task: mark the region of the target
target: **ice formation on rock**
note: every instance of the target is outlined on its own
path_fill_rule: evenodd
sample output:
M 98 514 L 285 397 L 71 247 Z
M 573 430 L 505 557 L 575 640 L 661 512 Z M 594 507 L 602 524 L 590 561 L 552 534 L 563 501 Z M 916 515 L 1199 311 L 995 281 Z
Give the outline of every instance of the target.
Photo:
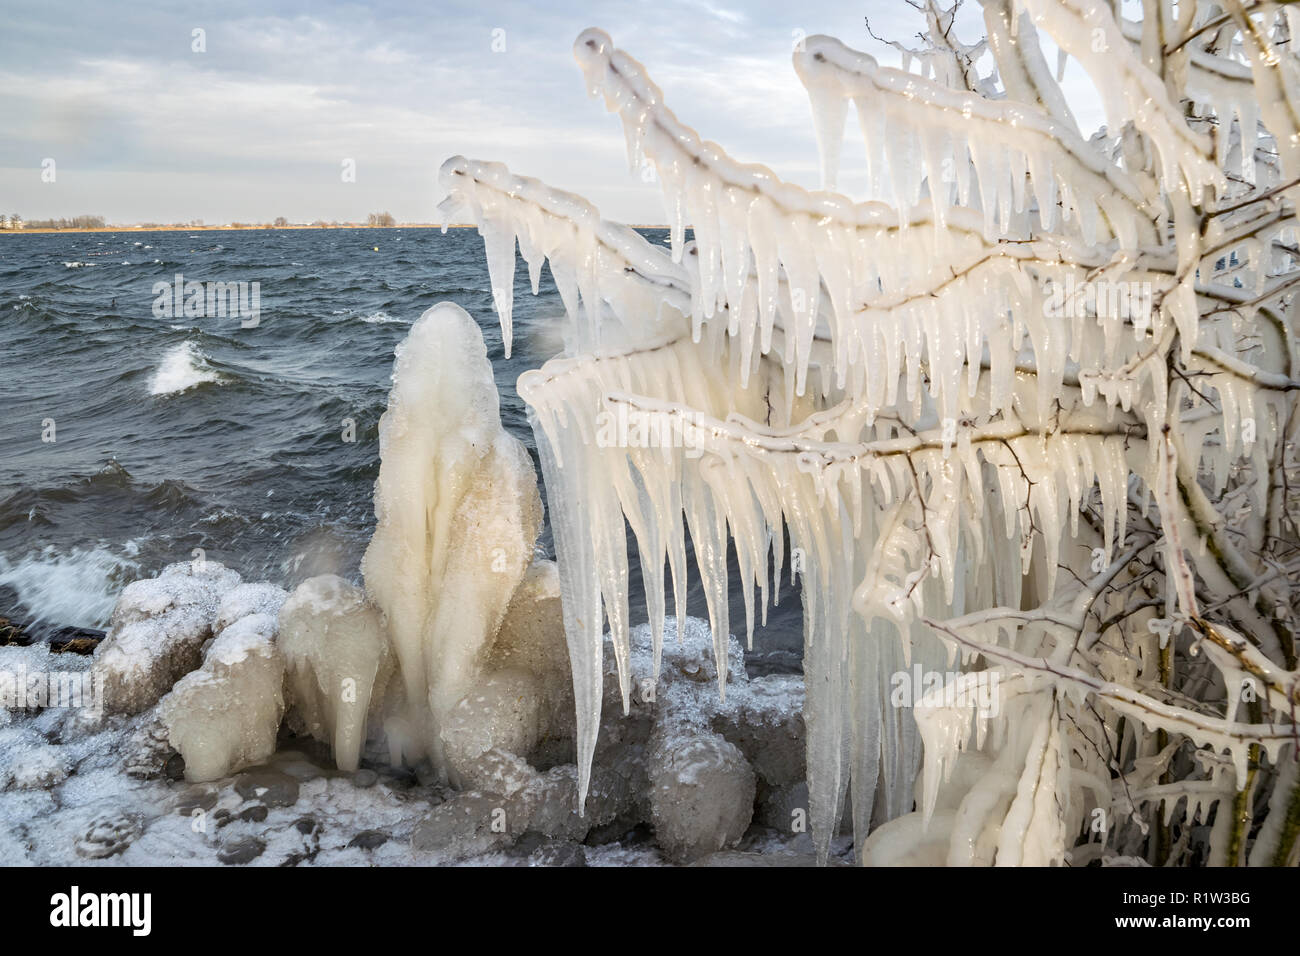
M 214 561 L 200 560 L 170 565 L 155 578 L 133 582 L 123 589 L 111 618 L 110 631 L 94 657 L 93 678 L 104 683 L 104 710 L 109 713 L 135 714 L 154 706 L 178 679 L 200 665 L 203 645 L 213 634 L 213 626 L 222 597 L 241 582 L 238 574 Z
M 322 575 L 303 582 L 285 601 L 279 612 L 279 650 L 283 657 L 291 699 L 309 734 L 330 744 L 339 770 L 357 770 L 367 737 L 368 718 L 381 712 L 385 689 L 393 672 L 393 657 L 381 612 L 368 601 L 364 592 L 336 575 Z
M 20 746 L 6 756 L 5 766 L 0 769 L 0 789 L 34 790 L 47 789 L 61 782 L 68 776 L 69 768 L 65 759 L 57 748 L 37 743 L 29 746 Z
M 624 712 L 633 708 L 625 521 L 640 552 L 658 672 L 667 565 L 681 618 L 689 536 L 708 603 L 719 694 L 727 690 L 728 544 L 734 544 L 750 634 L 790 560 L 804 593 L 807 754 L 811 820 L 822 860 L 850 789 L 859 861 L 1018 864 L 1144 856 L 1152 862 L 1296 858 L 1295 706 L 1300 696 L 1289 589 L 1297 575 L 1296 345 L 1290 320 L 1300 168 L 1300 83 L 1290 7 L 1148 0 L 1140 23 L 1095 0 L 982 0 L 987 41 L 962 43 L 952 10 L 928 0 L 922 45 L 896 70 L 827 37 L 808 37 L 792 58 L 811 100 L 827 188 L 812 192 L 732 157 L 679 120 L 643 66 L 597 29 L 579 35 L 574 52 L 589 87 L 622 122 L 631 166 L 653 165 L 669 212 L 671 255 L 600 217 L 590 203 L 494 165 L 455 157 L 443 164 L 444 215 L 467 214 L 482 232 L 507 343 L 516 242 L 536 287 L 547 260 L 570 317 L 565 353 L 518 381 L 536 431 L 555 538 L 574 685 L 580 802 L 587 793 L 601 725 L 604 622 L 608 624 Z M 1077 62 L 1102 94 L 1109 127 L 1085 139 L 1043 57 L 1044 37 Z M 875 199 L 862 202 L 833 191 L 850 102 L 860 119 Z M 889 678 L 914 665 L 946 676 L 907 708 L 888 703 Z M 1254 848 L 1249 824 L 1262 787 L 1271 793 Z M 970 690 L 995 680 L 997 708 Z M 1208 842 L 1191 827 L 1217 810 Z
M 502 774 L 531 775 L 533 766 L 572 760 L 573 728 L 573 698 L 555 563 L 539 560 L 531 566 L 513 596 L 502 625 L 490 645 L 477 680 L 450 711 L 440 732 L 450 779 L 459 786 L 501 786 Z
M 666 734 L 657 738 L 651 746 L 648 769 L 650 789 L 651 819 L 659 846 L 671 858 L 686 862 L 736 844 L 747 830 L 752 816 L 756 787 L 755 775 L 740 750 L 716 733 L 687 733 L 683 735 Z
M 543 713 L 541 735 L 560 741 L 573 738 L 573 700 L 570 664 L 564 634 L 559 579 L 555 561 L 534 560 L 516 589 L 489 652 L 485 668 L 488 672 L 512 668 L 525 670 L 536 680 Z
M 629 631 L 629 664 L 635 679 L 628 717 L 616 705 L 621 698 L 619 672 L 611 660 L 602 673 L 603 695 L 607 701 L 584 814 L 577 815 L 578 769 L 569 761 L 541 772 L 507 748 L 525 746 L 518 729 L 531 730 L 531 704 L 496 692 L 497 677 L 488 678 L 485 693 L 470 694 L 446 726 L 458 729 L 447 749 L 449 762 L 472 748 L 480 756 L 463 782 L 466 788 L 432 810 L 416 829 L 412 845 L 418 850 L 438 848 L 455 856 L 468 856 L 505 848 L 530 833 L 554 841 L 582 841 L 601 831 L 622 835 L 643 822 L 653 826 L 660 850 L 673 861 L 694 861 L 738 841 L 756 812 L 767 814 L 776 829 L 789 833 L 794 811 L 806 819 L 808 802 L 795 783 L 803 778 L 802 682 L 789 675 L 748 679 L 742 649 L 733 637 L 727 645 L 729 697 L 724 705 L 715 693 L 716 669 L 707 655 L 713 638 L 708 623 L 688 616 L 679 639 L 674 620 L 666 623 L 668 642 L 657 668 L 651 627 L 645 623 Z
M 183 677 L 161 701 L 157 711 L 167 729 L 169 741 L 184 757 L 186 778 L 192 781 L 216 780 L 251 765 L 262 763 L 275 752 L 277 736 L 284 711 L 285 661 L 275 642 L 278 627 L 276 618 L 265 612 L 241 615 L 222 630 L 207 649 L 202 666 Z
M 498 395 L 480 330 L 468 313 L 449 302 L 428 309 L 399 346 L 388 407 L 380 422 L 381 467 L 375 490 L 376 529 L 362 565 L 368 595 L 385 614 L 400 678 L 389 692 L 396 695 L 384 723 L 394 761 L 428 759 L 445 778 L 441 731 L 450 711 L 475 684 L 516 588 L 532 560 L 542 514 L 532 462 L 523 446 L 501 427 Z

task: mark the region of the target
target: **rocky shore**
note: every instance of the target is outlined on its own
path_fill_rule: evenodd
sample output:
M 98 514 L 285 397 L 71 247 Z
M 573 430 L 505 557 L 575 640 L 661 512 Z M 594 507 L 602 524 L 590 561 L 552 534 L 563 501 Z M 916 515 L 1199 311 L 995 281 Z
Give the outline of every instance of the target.
M 747 676 L 740 644 L 731 642 L 726 703 L 718 697 L 708 624 L 688 618 L 679 640 L 674 620 L 666 620 L 662 670 L 653 682 L 649 628 L 639 627 L 633 634 L 634 694 L 626 717 L 610 652 L 601 729 L 585 815 L 578 815 L 572 703 L 554 709 L 546 736 L 518 755 L 518 722 L 503 717 L 492 682 L 457 708 L 456 719 L 470 742 L 452 757 L 462 774 L 457 786 L 437 778 L 428 764 L 394 767 L 382 737 L 368 739 L 354 772 L 338 770 L 329 742 L 315 739 L 293 702 L 273 734 L 270 756 L 216 779 L 194 781 L 163 720 L 171 689 L 198 674 L 219 638 L 285 600 L 286 593 L 269 585 L 244 584 L 230 571 L 210 561 L 198 576 L 191 565 L 174 566 L 124 598 L 108 635 L 65 628 L 2 625 L 0 675 L 80 674 L 89 680 L 147 618 L 130 600 L 171 589 L 153 617 L 183 616 L 196 631 L 187 636 L 175 625 L 159 629 L 168 652 L 141 656 L 104 684 L 104 698 L 85 707 L 33 706 L 0 710 L 0 859 L 8 864 L 347 865 L 796 865 L 812 862 L 806 820 L 802 678 L 791 675 Z M 548 639 L 517 643 L 514 663 L 539 669 L 567 663 L 558 595 L 543 586 L 515 626 Z M 193 652 L 176 653 L 177 646 L 196 642 Z M 219 597 L 206 589 L 220 581 Z

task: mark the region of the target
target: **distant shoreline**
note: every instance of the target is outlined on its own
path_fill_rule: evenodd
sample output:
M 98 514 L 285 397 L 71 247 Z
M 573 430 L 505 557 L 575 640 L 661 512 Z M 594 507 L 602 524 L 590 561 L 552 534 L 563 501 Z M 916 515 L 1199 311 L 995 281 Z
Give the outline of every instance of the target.
M 174 225 L 142 226 L 111 226 L 87 228 L 27 228 L 16 230 L 0 230 L 0 236 L 32 234 L 71 233 L 88 233 L 206 231 L 255 231 L 358 230 L 442 229 L 443 225 L 434 223 L 405 223 L 392 226 L 369 226 L 361 224 L 315 225 L 298 225 L 278 226 L 262 225 L 218 226 L 212 225 L 196 226 Z M 668 229 L 665 225 L 633 224 L 632 229 Z M 470 229 L 477 228 L 474 224 L 449 224 L 446 229 Z
M 202 231 L 289 231 L 316 230 L 369 229 L 443 229 L 442 223 L 407 223 L 391 226 L 372 226 L 356 223 L 341 223 L 336 225 L 292 225 L 284 226 L 260 225 L 172 225 L 81 227 L 59 228 L 26 228 L 15 230 L 0 230 L 0 236 L 9 235 L 64 233 L 86 233 Z M 472 224 L 448 224 L 447 229 L 475 228 Z

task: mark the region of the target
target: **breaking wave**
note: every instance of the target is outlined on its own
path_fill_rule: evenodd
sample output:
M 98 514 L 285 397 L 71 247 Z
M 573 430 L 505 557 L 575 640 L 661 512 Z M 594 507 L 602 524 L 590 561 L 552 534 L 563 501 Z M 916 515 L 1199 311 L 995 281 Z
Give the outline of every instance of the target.
M 206 357 L 194 341 L 187 341 L 172 348 L 165 354 L 161 363 L 150 380 L 149 393 L 156 396 L 181 393 L 202 384 L 221 381 L 219 374 L 209 366 Z
M 89 627 L 106 626 L 120 588 L 139 574 L 138 566 L 130 556 L 132 547 L 129 543 L 124 554 L 115 554 L 105 548 L 81 549 L 61 554 L 50 547 L 12 562 L 0 554 L 0 586 L 7 586 L 16 593 L 18 603 L 34 617 L 62 625 Z M 12 613 L 12 608 L 2 607 L 0 611 Z

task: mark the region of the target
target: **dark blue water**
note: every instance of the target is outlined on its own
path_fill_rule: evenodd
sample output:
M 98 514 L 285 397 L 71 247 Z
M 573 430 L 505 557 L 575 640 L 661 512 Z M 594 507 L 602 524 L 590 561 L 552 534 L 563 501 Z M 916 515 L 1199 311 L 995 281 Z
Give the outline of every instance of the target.
M 347 229 L 51 234 L 0 237 L 0 584 L 13 588 L 26 611 L 64 624 L 102 625 L 122 584 L 193 555 L 194 548 L 254 579 L 292 585 L 317 573 L 333 572 L 354 578 L 373 525 L 372 490 L 378 471 L 378 421 L 386 405 L 394 348 L 423 311 L 440 301 L 455 301 L 479 321 L 493 362 L 505 427 L 536 454 L 515 380 L 557 352 L 563 307 L 546 273 L 541 296 L 532 297 L 522 265 L 517 274 L 514 355 L 504 359 L 480 238 L 474 230 Z M 260 283 L 260 320 L 255 328 L 241 328 L 241 318 L 156 317 L 154 283 L 172 281 L 178 272 L 188 281 Z M 785 604 L 765 645 L 784 654 L 797 648 L 798 607 Z M 355 441 L 344 441 L 345 419 L 354 422 Z M 661 242 L 666 232 L 647 229 L 647 238 Z M 732 619 L 743 628 L 743 610 L 737 605 Z M 549 551 L 549 530 L 539 545 Z

